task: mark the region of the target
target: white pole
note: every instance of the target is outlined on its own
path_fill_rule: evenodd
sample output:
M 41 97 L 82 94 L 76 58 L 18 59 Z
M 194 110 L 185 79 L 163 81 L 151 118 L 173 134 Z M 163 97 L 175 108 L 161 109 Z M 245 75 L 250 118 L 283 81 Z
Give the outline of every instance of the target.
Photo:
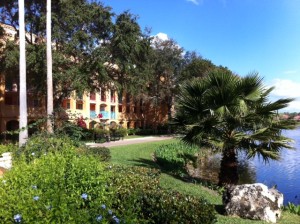
M 20 78 L 19 99 L 20 105 L 19 109 L 20 109 L 19 125 L 19 129 L 26 128 L 25 130 L 21 130 L 19 134 L 19 146 L 21 146 L 26 143 L 28 137 L 27 124 L 27 99 L 26 78 L 26 62 L 25 31 L 25 13 L 24 0 L 19 0 L 19 37 L 20 43 L 19 45 L 20 49 L 19 74 Z
M 52 133 L 53 129 L 52 125 L 51 118 L 53 114 L 53 89 L 52 70 L 52 54 L 51 43 L 52 45 L 51 38 L 52 34 L 51 33 L 51 0 L 47 0 L 47 17 L 46 15 L 47 20 L 46 24 L 47 40 L 47 117 L 47 128 L 48 132 Z

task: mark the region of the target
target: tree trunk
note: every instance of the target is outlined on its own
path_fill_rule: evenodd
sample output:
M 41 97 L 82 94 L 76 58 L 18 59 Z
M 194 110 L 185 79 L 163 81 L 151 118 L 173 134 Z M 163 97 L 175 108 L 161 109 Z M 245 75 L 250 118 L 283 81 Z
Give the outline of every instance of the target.
M 19 123 L 19 127 L 21 130 L 19 134 L 19 145 L 20 147 L 26 143 L 28 137 L 27 122 L 27 98 L 26 77 L 26 58 L 25 27 L 25 11 L 24 0 L 19 0 L 19 33 L 20 45 L 19 43 L 20 51 L 20 57 L 19 61 L 20 65 L 19 71 L 20 81 L 19 96 L 20 106 L 19 108 L 20 112 Z M 23 130 L 21 129 L 26 128 Z
M 53 128 L 51 118 L 52 120 L 53 110 L 53 90 L 52 71 L 52 53 L 51 44 L 52 46 L 51 37 L 51 0 L 47 0 L 47 20 L 46 25 L 47 45 L 47 129 L 49 133 L 53 133 Z
M 222 155 L 220 171 L 219 176 L 219 181 L 218 185 L 220 186 L 233 185 L 237 185 L 239 179 L 238 174 L 238 163 L 237 156 L 235 150 L 236 149 L 227 149 L 229 150 L 225 150 Z

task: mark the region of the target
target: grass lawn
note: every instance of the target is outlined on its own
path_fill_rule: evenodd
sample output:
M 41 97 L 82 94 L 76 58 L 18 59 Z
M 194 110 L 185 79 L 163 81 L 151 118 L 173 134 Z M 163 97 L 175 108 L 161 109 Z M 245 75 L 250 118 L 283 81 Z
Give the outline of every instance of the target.
M 158 145 L 173 143 L 179 140 L 164 140 L 162 141 L 154 142 L 122 146 L 111 147 L 111 162 L 114 164 L 118 164 L 132 166 L 140 166 L 152 168 L 160 168 L 154 161 L 152 155 Z M 222 210 L 222 202 L 221 195 L 217 192 L 197 184 L 189 183 L 185 182 L 170 175 L 166 173 L 161 173 L 160 183 L 162 187 L 176 190 L 180 192 L 204 198 L 210 203 L 215 205 L 217 211 Z M 238 218 L 225 216 L 219 213 L 217 216 L 218 218 L 217 224 L 262 224 L 267 222 L 249 220 Z M 292 214 L 287 212 L 283 212 L 282 219 L 277 223 L 282 224 L 300 224 L 300 216 Z

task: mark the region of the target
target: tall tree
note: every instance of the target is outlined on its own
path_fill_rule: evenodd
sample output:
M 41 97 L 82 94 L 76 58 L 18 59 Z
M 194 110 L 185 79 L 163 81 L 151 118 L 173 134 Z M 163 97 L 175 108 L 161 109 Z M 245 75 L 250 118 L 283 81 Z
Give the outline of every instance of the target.
M 108 68 L 110 69 L 112 77 L 117 80 L 120 90 L 124 90 L 129 93 L 136 94 L 140 92 L 141 88 L 145 88 L 145 83 L 146 67 L 147 58 L 150 48 L 150 38 L 147 31 L 143 33 L 137 21 L 138 17 L 126 11 L 116 16 L 116 21 L 113 29 L 111 41 L 109 46 L 110 52 L 111 57 L 109 59 Z
M 206 77 L 188 82 L 182 87 L 178 99 L 178 109 L 175 120 L 184 132 L 183 141 L 203 147 L 207 147 L 216 152 L 222 152 L 222 157 L 219 178 L 219 185 L 237 184 L 238 180 L 237 165 L 237 152 L 244 151 L 250 159 L 256 155 L 260 156 L 266 161 L 279 158 L 281 149 L 286 148 L 291 148 L 290 139 L 282 135 L 282 130 L 291 129 L 295 128 L 295 122 L 291 120 L 280 120 L 277 111 L 286 107 L 293 99 L 280 99 L 274 102 L 269 102 L 268 97 L 273 88 L 267 88 L 263 86 L 262 79 L 256 74 L 251 74 L 244 77 L 240 77 L 229 72 L 225 72 L 221 69 L 210 73 Z
M 110 7 L 105 7 L 100 3 L 95 1 L 91 2 L 87 0 L 52 0 L 52 33 L 53 59 L 53 93 L 56 106 L 64 98 L 68 96 L 75 90 L 80 93 L 96 88 L 101 84 L 105 85 L 113 80 L 107 71 L 104 63 L 107 62 L 110 55 L 106 47 L 110 40 L 113 23 L 111 19 L 112 15 Z M 46 54 L 46 1 L 38 0 L 27 0 L 25 5 L 26 7 L 26 30 L 28 34 L 26 39 L 27 45 L 27 71 L 28 83 L 30 90 L 39 93 L 45 93 L 47 89 Z M 5 0 L 0 6 L 1 17 L 0 22 L 4 22 L 12 26 L 17 32 L 19 25 L 16 16 L 19 12 L 15 0 Z M 0 68 L 2 72 L 8 73 L 16 67 L 15 57 L 17 51 L 18 43 L 15 41 L 7 43 L 0 63 L 5 65 Z
M 19 134 L 19 146 L 21 147 L 22 145 L 26 143 L 28 136 L 28 132 L 26 128 L 27 126 L 27 99 L 26 78 L 26 55 L 25 28 L 25 13 L 24 0 L 19 0 L 19 36 L 20 44 L 19 42 L 20 56 L 19 62 L 20 70 L 19 68 L 20 83 L 19 94 L 20 110 L 19 127 L 21 130 Z
M 172 107 L 174 104 L 174 98 L 176 94 L 179 82 L 179 78 L 181 73 L 183 60 L 182 54 L 183 52 L 183 48 L 179 47 L 177 43 L 173 39 L 167 40 L 162 40 L 158 38 L 155 38 L 152 43 L 152 53 L 149 61 L 152 75 L 148 81 L 148 89 L 146 100 L 159 112 L 161 105 L 167 105 L 167 116 L 169 120 L 171 117 Z M 156 117 L 154 117 L 154 125 L 155 123 Z
M 51 0 L 47 0 L 47 22 L 46 26 L 47 32 L 46 30 L 47 40 L 47 117 L 47 126 L 48 132 L 52 133 L 53 131 L 51 119 L 51 117 L 53 114 L 53 90 L 52 71 L 52 43 L 51 36 L 52 38 L 51 31 Z

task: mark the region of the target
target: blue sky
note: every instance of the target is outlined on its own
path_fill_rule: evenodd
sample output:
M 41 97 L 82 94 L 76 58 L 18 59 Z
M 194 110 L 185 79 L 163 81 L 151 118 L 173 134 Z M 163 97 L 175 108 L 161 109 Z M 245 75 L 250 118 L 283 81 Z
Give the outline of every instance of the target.
M 195 51 L 205 58 L 211 60 L 214 64 L 226 66 L 234 72 L 242 76 L 254 71 L 258 72 L 264 79 L 265 85 L 275 86 L 272 99 L 280 97 L 292 97 L 297 99 L 289 106 L 288 111 L 300 111 L 300 0 L 101 0 L 103 4 L 112 8 L 117 14 L 127 10 L 139 16 L 138 22 L 142 28 L 150 27 L 153 35 L 164 33 L 174 40 L 187 51 Z

